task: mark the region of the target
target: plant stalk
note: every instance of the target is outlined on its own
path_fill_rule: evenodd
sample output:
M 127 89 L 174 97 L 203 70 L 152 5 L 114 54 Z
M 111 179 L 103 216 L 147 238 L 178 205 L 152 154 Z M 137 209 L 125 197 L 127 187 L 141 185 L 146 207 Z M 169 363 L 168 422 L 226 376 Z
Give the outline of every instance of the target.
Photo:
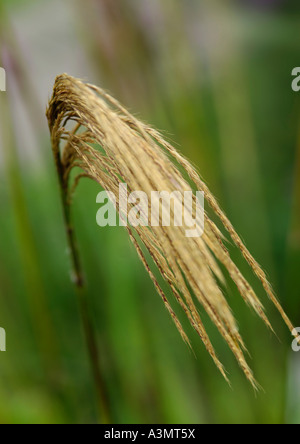
M 100 423 L 109 424 L 112 422 L 111 418 L 110 405 L 108 396 L 99 363 L 99 354 L 97 344 L 96 336 L 89 310 L 86 289 L 84 281 L 84 277 L 78 248 L 75 233 L 72 225 L 70 204 L 68 198 L 68 185 L 64 178 L 64 172 L 59 153 L 56 154 L 56 165 L 58 173 L 60 185 L 64 219 L 68 245 L 72 263 L 73 278 L 78 299 L 79 307 L 90 363 L 95 385 L 98 411 L 99 413 Z

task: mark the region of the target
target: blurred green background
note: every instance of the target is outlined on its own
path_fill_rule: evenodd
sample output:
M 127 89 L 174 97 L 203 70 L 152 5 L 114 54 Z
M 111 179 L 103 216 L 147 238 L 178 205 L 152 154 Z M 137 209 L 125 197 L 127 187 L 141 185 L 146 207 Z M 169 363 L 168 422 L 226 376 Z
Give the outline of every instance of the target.
M 296 326 L 300 326 L 300 152 L 299 112 L 300 94 L 291 91 L 292 69 L 300 64 L 300 1 L 260 0 L 113 0 L 0 0 L 0 64 L 7 72 L 7 91 L 0 94 L 0 323 L 7 333 L 7 352 L 0 352 L 0 423 L 93 423 L 97 421 L 94 384 L 91 375 L 76 297 L 70 276 L 70 264 L 64 230 L 59 192 L 45 115 L 45 109 L 56 75 L 66 72 L 106 88 L 139 117 L 162 130 L 198 168 L 250 250 L 266 271 L 284 308 Z M 219 355 L 230 374 L 232 389 L 227 386 L 212 362 L 199 339 L 179 313 L 192 341 L 196 357 L 185 346 L 122 228 L 99 228 L 96 224 L 96 196 L 99 191 L 97 184 L 84 180 L 78 189 L 73 207 L 74 219 L 88 285 L 89 304 L 97 334 L 102 369 L 115 423 L 300 423 L 300 355 L 291 351 L 292 338 L 238 253 L 232 249 L 234 259 L 263 299 L 280 340 L 276 339 L 244 305 L 234 287 L 228 284 L 227 295 L 252 357 L 249 361 L 264 391 L 255 396 L 226 345 L 208 320 L 207 327 Z

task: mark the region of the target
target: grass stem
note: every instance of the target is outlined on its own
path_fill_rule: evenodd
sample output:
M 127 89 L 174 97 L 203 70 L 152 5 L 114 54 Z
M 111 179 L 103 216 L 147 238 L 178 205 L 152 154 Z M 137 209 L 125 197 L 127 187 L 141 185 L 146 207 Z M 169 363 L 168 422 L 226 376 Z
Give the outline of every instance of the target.
M 71 219 L 70 205 L 68 199 L 68 185 L 64 179 L 63 170 L 59 153 L 56 157 L 56 163 L 60 184 L 64 218 L 65 226 L 67 237 L 68 245 L 72 263 L 72 269 L 74 282 L 78 299 L 80 313 L 82 321 L 87 348 L 95 385 L 97 398 L 97 405 L 99 413 L 100 423 L 109 424 L 112 422 L 111 417 L 109 399 L 101 371 L 96 336 L 89 310 L 85 284 L 84 283 L 84 277 L 77 243 Z

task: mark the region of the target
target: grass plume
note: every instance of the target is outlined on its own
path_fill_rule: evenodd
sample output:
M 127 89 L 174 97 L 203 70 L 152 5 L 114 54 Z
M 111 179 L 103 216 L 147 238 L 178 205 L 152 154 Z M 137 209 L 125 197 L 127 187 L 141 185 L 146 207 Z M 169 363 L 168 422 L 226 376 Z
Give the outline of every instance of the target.
M 64 202 L 68 213 L 73 191 L 82 177 L 88 177 L 97 182 L 106 190 L 111 190 L 117 197 L 120 182 L 127 183 L 129 191 L 142 190 L 150 198 L 152 190 L 177 191 L 183 192 L 192 190 L 189 182 L 179 170 L 183 168 L 186 174 L 199 191 L 203 191 L 206 200 L 260 281 L 265 291 L 278 310 L 291 332 L 294 328 L 277 299 L 262 269 L 245 246 L 207 186 L 189 162 L 155 130 L 136 119 L 116 100 L 101 89 L 64 74 L 57 77 L 47 113 L 54 157 L 58 169 Z M 177 301 L 200 337 L 219 370 L 228 382 L 227 373 L 219 360 L 202 321 L 199 311 L 200 306 L 205 310 L 229 346 L 246 376 L 253 386 L 257 389 L 257 383 L 244 355 L 246 348 L 239 333 L 236 321 L 229 305 L 218 284 L 218 280 L 224 280 L 218 264 L 225 267 L 243 299 L 272 330 L 271 325 L 267 317 L 262 303 L 236 265 L 233 261 L 223 241 L 223 234 L 205 212 L 205 227 L 203 237 L 189 238 L 185 235 L 185 226 L 150 226 L 126 227 L 131 240 L 184 341 L 190 345 L 189 339 L 150 267 L 141 244 L 145 247 L 164 279 L 169 285 Z M 79 286 L 82 286 L 82 274 L 75 259 L 74 265 Z M 72 181 L 71 172 L 77 166 L 82 172 Z M 74 123 L 72 130 L 66 129 L 69 121 Z M 117 200 L 120 217 L 124 216 Z

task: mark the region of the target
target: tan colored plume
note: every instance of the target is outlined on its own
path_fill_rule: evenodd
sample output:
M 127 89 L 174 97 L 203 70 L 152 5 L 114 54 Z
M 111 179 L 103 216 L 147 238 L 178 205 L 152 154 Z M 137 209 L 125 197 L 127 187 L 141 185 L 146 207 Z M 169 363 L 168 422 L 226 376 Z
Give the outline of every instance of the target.
M 69 205 L 72 194 L 81 177 L 88 177 L 99 183 L 103 189 L 111 191 L 118 197 L 120 182 L 126 183 L 129 191 L 143 191 L 150 199 L 152 191 L 183 192 L 192 190 L 189 180 L 200 191 L 204 192 L 206 201 L 218 217 L 224 227 L 262 284 L 265 291 L 277 308 L 291 332 L 293 327 L 274 294 L 264 272 L 245 246 L 206 185 L 188 161 L 155 130 L 139 121 L 113 98 L 101 89 L 64 74 L 56 78 L 53 94 L 47 112 L 54 156 L 59 175 L 64 201 Z M 199 308 L 204 309 L 218 329 L 232 351 L 244 373 L 254 387 L 258 386 L 244 356 L 245 347 L 230 307 L 218 284 L 218 280 L 225 281 L 218 265 L 222 264 L 227 270 L 245 302 L 255 310 L 269 328 L 272 328 L 265 314 L 264 307 L 251 287 L 231 258 L 223 242 L 223 235 L 205 212 L 204 234 L 200 237 L 185 237 L 185 226 L 161 226 L 127 226 L 128 234 L 165 305 L 185 342 L 191 344 L 179 320 L 155 276 L 146 257 L 147 251 L 163 277 L 172 290 L 174 296 L 203 342 L 207 350 L 224 377 L 228 380 L 223 366 L 218 358 L 200 317 Z M 81 171 L 73 181 L 70 174 L 74 167 L 79 167 Z M 122 220 L 124 216 L 117 200 L 117 209 Z M 77 272 L 77 284 L 81 285 L 82 276 Z M 149 210 L 140 204 L 141 213 Z M 73 122 L 73 128 L 69 129 L 69 122 Z

